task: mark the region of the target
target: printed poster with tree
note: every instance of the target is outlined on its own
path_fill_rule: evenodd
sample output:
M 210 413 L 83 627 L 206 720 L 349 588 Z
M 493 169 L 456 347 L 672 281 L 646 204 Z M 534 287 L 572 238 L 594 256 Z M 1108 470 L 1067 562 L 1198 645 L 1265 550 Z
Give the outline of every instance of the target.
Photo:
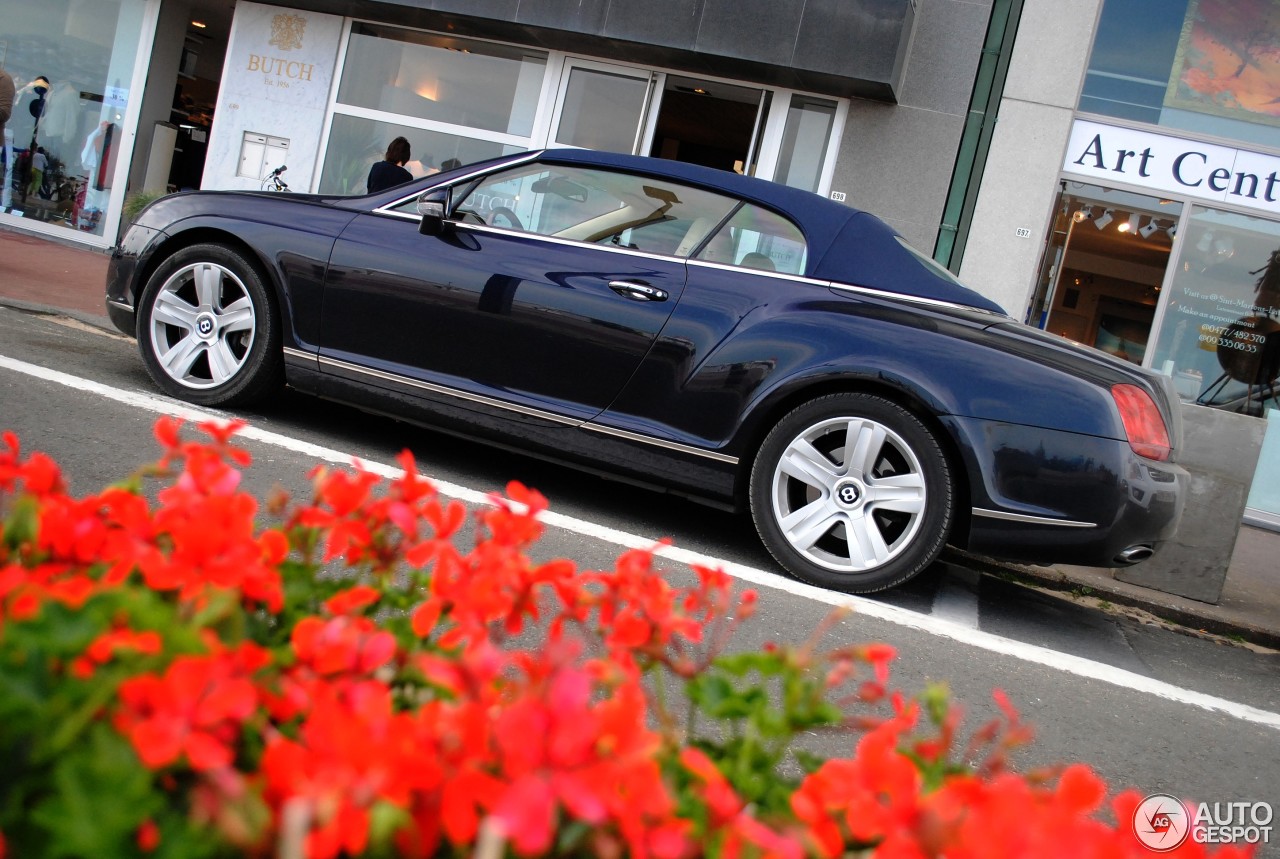
M 1280 0 L 1190 0 L 1164 103 L 1167 107 L 1204 113 L 1251 122 L 1280 126 Z

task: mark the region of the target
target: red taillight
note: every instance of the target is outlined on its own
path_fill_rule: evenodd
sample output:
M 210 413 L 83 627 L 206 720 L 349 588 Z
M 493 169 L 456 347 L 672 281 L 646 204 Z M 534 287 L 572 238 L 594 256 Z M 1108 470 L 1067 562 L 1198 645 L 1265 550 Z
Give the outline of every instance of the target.
M 1158 408 L 1146 391 L 1134 385 L 1117 383 L 1111 390 L 1119 411 L 1131 448 L 1139 455 L 1157 461 L 1167 460 L 1171 451 L 1171 447 L 1167 429 Z

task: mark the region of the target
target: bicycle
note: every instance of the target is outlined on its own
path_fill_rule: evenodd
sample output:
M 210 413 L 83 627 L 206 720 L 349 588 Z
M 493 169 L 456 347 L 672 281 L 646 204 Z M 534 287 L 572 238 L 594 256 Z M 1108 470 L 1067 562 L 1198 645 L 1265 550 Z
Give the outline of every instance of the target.
M 281 192 L 287 192 L 290 190 L 288 185 L 280 178 L 281 174 L 287 170 L 287 165 L 281 165 L 266 176 L 262 181 L 261 190 Z

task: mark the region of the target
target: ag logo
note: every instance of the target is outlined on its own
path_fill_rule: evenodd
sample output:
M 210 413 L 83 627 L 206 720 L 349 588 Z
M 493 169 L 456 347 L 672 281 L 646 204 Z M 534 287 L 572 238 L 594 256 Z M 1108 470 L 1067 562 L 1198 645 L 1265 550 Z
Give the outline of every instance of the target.
M 1132 822 L 1135 835 L 1144 846 L 1156 852 L 1168 852 L 1180 846 L 1187 838 L 1190 828 L 1190 820 L 1183 805 L 1174 797 L 1163 794 L 1154 794 L 1145 798 L 1135 809 Z
M 302 16 L 289 14 L 276 14 L 272 20 L 272 34 L 268 44 L 277 47 L 283 51 L 288 51 L 301 48 L 303 36 L 307 21 Z

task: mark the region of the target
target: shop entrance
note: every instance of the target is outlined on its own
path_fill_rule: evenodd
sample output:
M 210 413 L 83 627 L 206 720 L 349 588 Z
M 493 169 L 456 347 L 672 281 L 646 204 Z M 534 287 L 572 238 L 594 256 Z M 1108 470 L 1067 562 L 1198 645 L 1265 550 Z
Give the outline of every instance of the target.
M 753 175 L 760 133 L 767 110 L 767 93 L 763 90 L 667 75 L 648 155 Z
M 730 171 L 753 174 L 769 100 L 766 90 L 680 76 L 582 59 L 569 59 L 566 64 L 551 126 L 550 144 L 643 154 Z
M 1183 204 L 1168 200 L 1077 183 L 1064 184 L 1027 322 L 1137 364 L 1143 363 Z

